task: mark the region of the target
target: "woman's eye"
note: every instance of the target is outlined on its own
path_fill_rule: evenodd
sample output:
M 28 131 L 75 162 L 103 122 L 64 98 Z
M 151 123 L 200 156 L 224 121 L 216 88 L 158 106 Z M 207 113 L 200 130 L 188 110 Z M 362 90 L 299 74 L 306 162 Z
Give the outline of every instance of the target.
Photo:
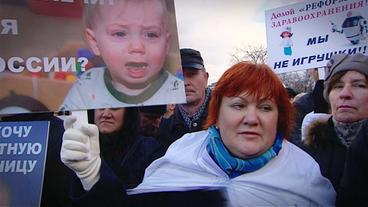
M 334 85 L 333 85 L 332 89 L 337 89 L 345 87 L 342 85 L 344 84 L 336 84 Z
M 353 87 L 361 88 L 365 88 L 368 86 L 366 84 L 362 83 L 357 83 L 352 85 L 354 86 Z
M 231 107 L 235 109 L 239 110 L 245 107 L 245 105 L 243 104 L 232 104 Z
M 272 111 L 272 107 L 267 105 L 262 105 L 264 106 L 260 106 L 260 109 L 263 111 Z

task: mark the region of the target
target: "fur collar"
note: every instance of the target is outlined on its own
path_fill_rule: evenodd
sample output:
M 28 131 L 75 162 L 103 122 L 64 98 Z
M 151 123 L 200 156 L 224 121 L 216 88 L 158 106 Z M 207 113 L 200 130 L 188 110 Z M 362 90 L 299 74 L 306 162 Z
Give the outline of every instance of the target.
M 303 141 L 304 144 L 308 146 L 317 146 L 321 144 L 326 143 L 330 137 L 329 136 L 331 130 L 329 125 L 329 121 L 323 120 L 313 120 L 306 129 L 305 139 Z

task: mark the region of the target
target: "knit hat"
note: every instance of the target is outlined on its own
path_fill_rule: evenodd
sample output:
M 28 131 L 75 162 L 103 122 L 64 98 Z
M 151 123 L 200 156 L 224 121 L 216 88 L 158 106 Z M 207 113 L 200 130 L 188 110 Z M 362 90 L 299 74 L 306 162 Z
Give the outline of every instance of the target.
M 350 55 L 343 53 L 339 54 L 337 54 L 332 56 L 326 66 L 325 69 L 324 93 L 324 97 L 328 103 L 328 96 L 329 90 L 331 86 L 330 85 L 331 78 L 336 74 L 343 71 L 347 71 L 351 70 L 359 72 L 367 76 L 368 76 L 368 56 L 366 56 L 360 53 L 358 53 Z

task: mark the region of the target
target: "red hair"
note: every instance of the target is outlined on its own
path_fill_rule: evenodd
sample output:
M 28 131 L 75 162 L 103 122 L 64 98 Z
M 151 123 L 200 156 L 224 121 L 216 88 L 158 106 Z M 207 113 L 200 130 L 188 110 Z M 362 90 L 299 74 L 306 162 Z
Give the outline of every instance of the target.
M 206 119 L 205 129 L 216 123 L 219 115 L 219 110 L 223 96 L 230 97 L 241 95 L 245 92 L 253 96 L 258 100 L 265 99 L 274 99 L 278 108 L 279 115 L 278 116 L 277 131 L 285 138 L 289 138 L 290 133 L 294 122 L 294 108 L 289 100 L 287 91 L 278 77 L 267 64 L 257 64 L 248 61 L 235 64 L 226 71 L 224 73 L 216 84 L 214 90 L 212 91 L 207 120 Z

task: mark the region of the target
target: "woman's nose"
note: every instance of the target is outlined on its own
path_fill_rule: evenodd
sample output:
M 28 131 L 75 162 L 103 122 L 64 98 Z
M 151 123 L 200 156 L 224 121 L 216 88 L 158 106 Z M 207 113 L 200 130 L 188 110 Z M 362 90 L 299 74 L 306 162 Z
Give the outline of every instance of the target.
M 258 115 L 256 109 L 252 107 L 250 107 L 244 111 L 243 123 L 249 125 L 257 125 L 259 123 L 258 120 Z
M 104 117 L 111 117 L 112 115 L 111 110 L 109 109 L 104 109 L 102 115 Z
M 352 90 L 351 86 L 347 85 L 345 85 L 342 89 L 339 94 L 340 98 L 345 99 L 351 99 L 352 97 Z

